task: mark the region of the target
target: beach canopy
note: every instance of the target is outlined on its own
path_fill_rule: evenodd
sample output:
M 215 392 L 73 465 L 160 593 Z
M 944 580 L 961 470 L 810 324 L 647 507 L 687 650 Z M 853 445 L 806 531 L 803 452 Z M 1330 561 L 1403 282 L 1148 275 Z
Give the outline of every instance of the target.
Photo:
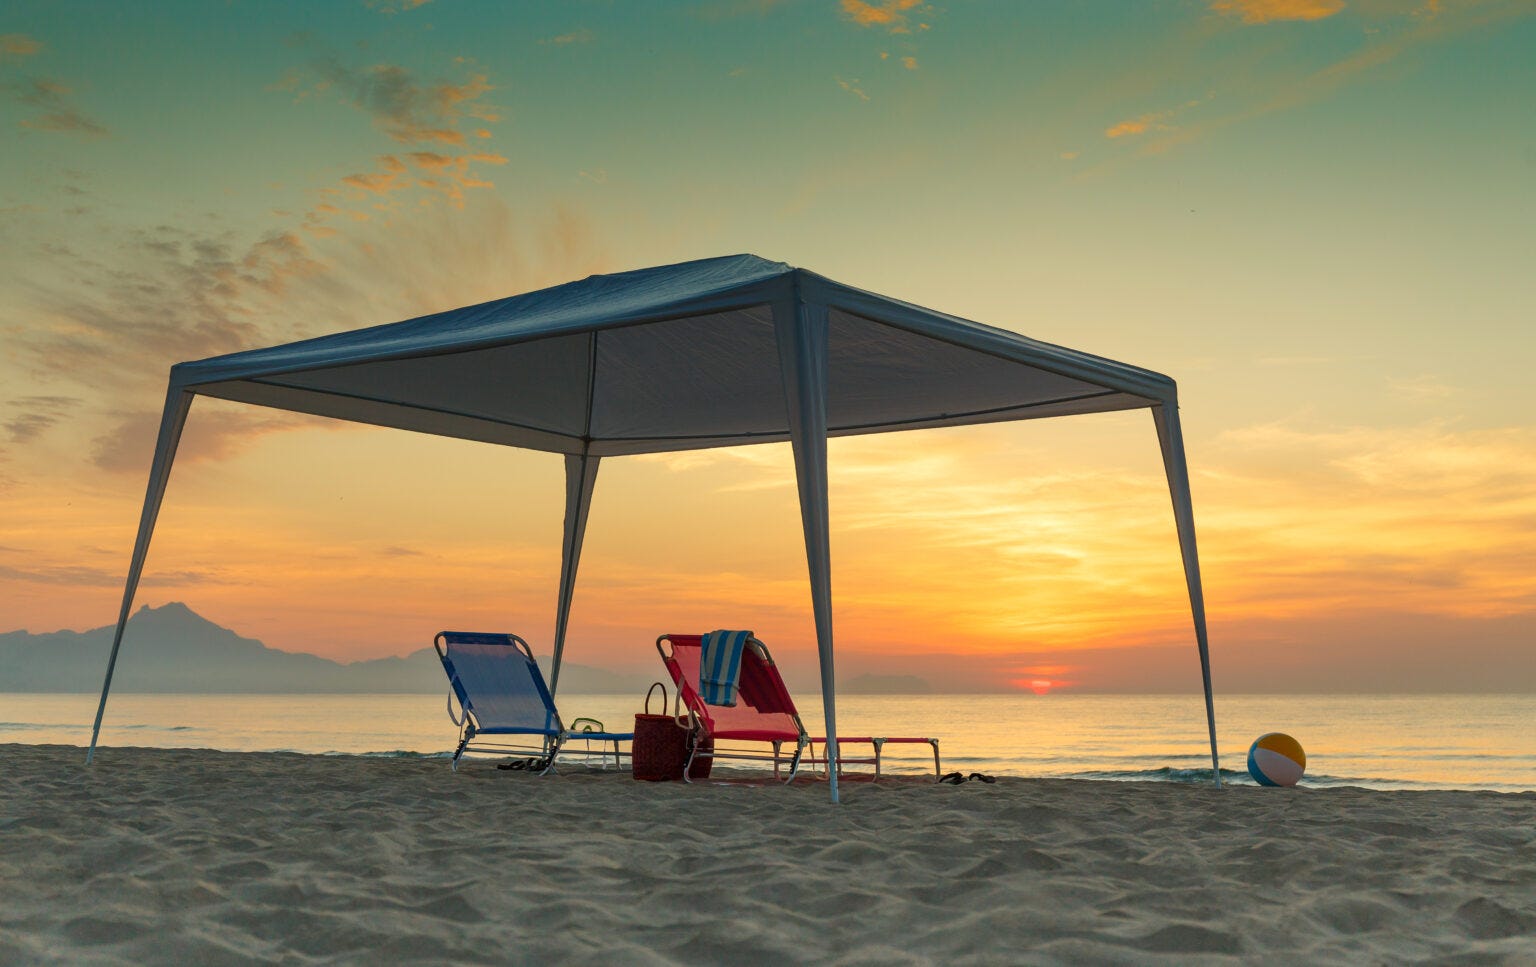
M 1201 660 L 1214 770 L 1216 750 L 1205 618 L 1175 383 L 1166 376 L 873 294 L 779 262 L 738 255 L 600 276 L 412 320 L 173 365 L 139 530 L 91 742 L 93 753 L 115 662 L 191 399 L 201 395 L 370 424 L 564 454 L 566 463 L 567 506 L 550 684 L 556 690 L 588 508 L 600 460 L 609 456 L 783 441 L 792 443 L 808 562 L 828 736 L 836 736 L 826 445 L 827 437 L 1146 408 L 1153 413 L 1170 488 Z

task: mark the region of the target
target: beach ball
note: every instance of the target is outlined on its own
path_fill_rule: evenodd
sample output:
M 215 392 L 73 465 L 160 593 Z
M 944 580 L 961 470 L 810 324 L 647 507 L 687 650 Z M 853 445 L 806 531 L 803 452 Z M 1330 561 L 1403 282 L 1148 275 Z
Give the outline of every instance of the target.
M 1276 732 L 1262 735 L 1251 744 L 1247 762 L 1248 771 L 1255 781 L 1264 786 L 1294 786 L 1301 778 L 1306 768 L 1306 755 L 1299 742 L 1288 734 Z

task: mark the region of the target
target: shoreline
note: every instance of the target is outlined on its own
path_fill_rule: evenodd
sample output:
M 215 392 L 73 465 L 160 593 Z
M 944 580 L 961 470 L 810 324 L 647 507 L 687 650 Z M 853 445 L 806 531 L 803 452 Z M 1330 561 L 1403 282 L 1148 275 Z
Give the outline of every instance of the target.
M 1144 783 L 1183 786 L 1213 786 L 1210 769 L 1168 765 L 1115 772 L 1088 769 L 1081 772 L 1050 775 L 1026 775 L 992 767 L 991 777 L 1033 781 L 1067 781 L 1097 783 Z M 1536 788 L 1504 783 L 1473 785 L 1440 784 L 1416 779 L 1341 777 L 1308 772 L 1297 786 L 1300 790 L 1355 789 L 1382 792 L 1489 792 L 1509 795 L 1536 794 Z M 249 755 L 291 755 L 336 758 L 420 760 L 450 762 L 453 755 L 451 748 L 427 752 L 404 749 L 357 751 L 314 751 L 290 749 L 223 749 L 201 746 L 102 746 L 97 749 L 117 748 L 123 750 Z M 931 768 L 914 769 L 909 762 L 897 761 L 884 778 L 901 781 L 934 780 Z M 1222 786 L 1258 787 L 1245 769 L 1222 766 Z M 56 743 L 20 743 L 0 741 L 0 750 L 9 745 L 76 750 L 79 764 L 83 765 L 87 746 Z M 483 765 L 499 761 L 497 757 L 482 754 L 464 759 Z M 825 777 L 804 769 L 800 781 L 822 781 Z M 855 765 L 842 781 L 863 781 Z M 730 772 L 734 767 L 728 764 L 715 767 Z M 970 772 L 974 763 L 961 769 L 962 773 Z
M 913 779 L 844 782 L 842 805 L 830 805 L 823 781 L 641 784 L 622 773 L 578 768 L 545 777 L 496 770 L 492 759 L 465 763 L 455 775 L 441 759 L 102 747 L 89 769 L 78 746 L 0 745 L 0 963 L 259 963 L 312 958 L 333 962 L 889 963 L 1230 962 L 1281 957 L 1324 963 L 1455 959 L 1481 963 L 1536 964 L 1536 792 L 1304 789 L 1009 777 L 954 786 Z

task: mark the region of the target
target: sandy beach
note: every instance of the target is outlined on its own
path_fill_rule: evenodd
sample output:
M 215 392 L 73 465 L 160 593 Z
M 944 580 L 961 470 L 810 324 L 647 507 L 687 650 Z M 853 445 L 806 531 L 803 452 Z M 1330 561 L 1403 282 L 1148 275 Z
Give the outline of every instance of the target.
M 757 783 L 653 784 L 580 768 L 543 778 L 471 761 L 455 775 L 442 760 L 107 748 L 89 769 L 78 747 L 0 745 L 0 964 L 65 963 L 984 963 L 1415 962 L 1536 964 L 1536 793 L 1274 789 L 1003 778 L 954 786 L 921 781 L 844 782 L 844 804 L 831 807 L 823 781 L 800 781 L 788 788 Z

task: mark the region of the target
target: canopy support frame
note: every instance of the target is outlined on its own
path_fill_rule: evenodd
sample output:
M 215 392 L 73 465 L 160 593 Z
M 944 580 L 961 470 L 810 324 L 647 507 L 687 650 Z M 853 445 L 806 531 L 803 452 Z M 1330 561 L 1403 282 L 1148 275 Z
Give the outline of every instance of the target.
M 1214 783 L 1219 789 L 1221 781 L 1216 731 L 1206 616 L 1196 540 L 1189 478 L 1177 402 L 1175 398 L 1151 408 L 1161 447 L 1174 513 L 1200 661 L 1209 735 Z
M 836 691 L 834 662 L 827 457 L 828 305 L 803 302 L 797 285 L 791 300 L 774 303 L 773 315 L 795 466 L 815 622 L 829 764 L 839 762 L 836 721 Z M 839 802 L 838 769 L 828 766 L 831 802 Z
M 563 653 L 580 557 L 595 481 L 601 460 L 599 456 L 584 453 L 565 455 L 566 499 L 561 572 L 551 662 L 549 688 L 552 696 L 556 695 L 563 661 Z
M 194 395 L 172 379 L 169 383 L 139 527 L 112 644 L 86 758 L 86 764 L 92 763 L 120 648 L 166 489 L 171 468 Z

